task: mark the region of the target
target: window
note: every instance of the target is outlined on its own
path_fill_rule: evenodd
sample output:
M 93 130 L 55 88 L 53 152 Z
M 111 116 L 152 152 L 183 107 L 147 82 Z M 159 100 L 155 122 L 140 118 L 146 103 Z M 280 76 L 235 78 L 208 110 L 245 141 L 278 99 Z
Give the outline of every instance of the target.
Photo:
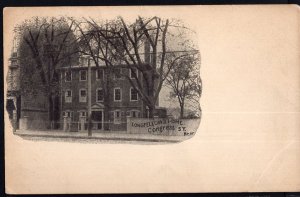
M 132 110 L 130 113 L 130 117 L 137 118 L 140 116 L 140 112 L 137 110 Z
M 132 112 L 131 116 L 133 117 L 137 117 L 137 115 L 136 111 L 132 111 L 131 114 Z
M 71 103 L 72 101 L 72 91 L 70 90 L 66 90 L 65 93 L 65 103 Z
M 70 90 L 68 90 L 66 91 L 67 97 L 71 97 L 72 95 L 72 91 Z
M 17 52 L 13 52 L 12 55 L 12 57 L 17 57 L 17 55 L 18 57 Z
M 96 95 L 97 101 L 98 102 L 100 102 L 104 100 L 104 93 L 102 88 L 98 88 L 100 89 L 97 89 Z
M 79 122 L 78 126 L 78 130 L 87 130 L 87 128 L 88 124 L 86 122 L 88 121 L 87 116 L 87 112 L 84 110 L 80 110 L 79 112 L 78 110 L 79 117 L 78 124 Z
M 87 93 L 86 89 L 80 89 L 79 92 L 79 102 L 86 102 L 87 100 Z
M 67 117 L 72 118 L 73 116 L 73 112 L 68 110 L 64 112 L 63 113 L 63 117 Z
M 138 69 L 134 68 L 132 69 L 130 69 L 130 77 L 131 79 L 135 79 L 134 74 L 136 74 L 137 79 L 138 77 Z
M 86 117 L 87 115 L 86 111 L 79 111 L 79 116 L 82 117 Z
M 119 69 L 114 69 L 114 73 L 115 79 L 121 79 L 121 75 L 122 71 L 121 73 L 121 68 L 117 68 Z
M 70 71 L 66 71 L 65 74 L 65 80 L 66 82 L 70 82 L 72 79 L 72 72 Z
M 114 110 L 114 124 L 120 124 L 121 122 L 121 111 L 120 110 L 116 110 L 115 112 Z
M 151 52 L 149 55 L 150 63 L 152 63 L 153 58 L 153 54 Z
M 137 101 L 138 99 L 138 93 L 134 88 L 130 88 L 130 101 Z
M 104 70 L 101 69 L 100 71 L 99 68 L 96 72 L 96 78 L 97 80 L 101 80 L 101 82 L 104 78 Z
M 121 89 L 119 88 L 115 88 L 114 91 L 114 101 L 121 101 Z
M 85 70 L 81 70 L 80 73 L 80 81 L 86 81 L 87 79 L 87 71 Z
M 13 65 L 17 65 L 17 60 L 11 60 L 11 64 Z

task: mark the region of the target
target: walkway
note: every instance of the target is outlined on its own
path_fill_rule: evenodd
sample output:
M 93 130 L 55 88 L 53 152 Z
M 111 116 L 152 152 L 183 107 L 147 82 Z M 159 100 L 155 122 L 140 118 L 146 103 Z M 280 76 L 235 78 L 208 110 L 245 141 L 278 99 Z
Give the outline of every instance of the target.
M 191 138 L 191 136 L 165 136 L 161 135 L 143 134 L 132 134 L 124 133 L 127 131 L 121 131 L 123 132 L 118 131 L 112 132 L 113 131 L 108 132 L 100 131 L 93 131 L 92 136 L 88 136 L 87 131 L 73 132 L 65 132 L 61 130 L 49 130 L 45 131 L 35 130 L 17 130 L 15 133 L 16 135 L 27 138 L 48 138 L 69 139 L 84 139 L 112 141 L 135 141 L 154 142 L 158 142 L 173 143 L 183 141 L 187 139 Z

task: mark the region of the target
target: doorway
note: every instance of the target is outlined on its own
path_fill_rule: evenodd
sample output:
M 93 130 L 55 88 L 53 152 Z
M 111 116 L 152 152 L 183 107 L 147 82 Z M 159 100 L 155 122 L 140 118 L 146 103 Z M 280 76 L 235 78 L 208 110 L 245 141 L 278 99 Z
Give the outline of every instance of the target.
M 91 118 L 91 119 L 93 123 L 93 129 L 100 130 L 104 129 L 103 128 L 103 111 L 92 111 Z

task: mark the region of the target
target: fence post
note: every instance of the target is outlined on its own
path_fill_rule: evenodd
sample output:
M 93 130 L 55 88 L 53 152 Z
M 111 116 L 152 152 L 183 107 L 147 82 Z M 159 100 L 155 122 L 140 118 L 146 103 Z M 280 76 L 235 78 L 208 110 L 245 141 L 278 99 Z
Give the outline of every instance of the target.
M 80 130 L 83 131 L 85 130 L 85 123 L 86 117 L 80 117 Z
M 130 116 L 125 117 L 127 118 L 127 126 L 126 127 L 127 133 L 131 133 L 131 130 L 129 129 L 130 125 L 131 120 L 130 122 Z
M 68 117 L 67 119 L 68 131 L 71 131 L 72 123 L 71 125 L 72 121 L 71 123 L 71 117 Z
M 68 125 L 67 118 L 69 117 L 65 116 L 63 118 L 63 131 L 67 131 L 68 129 Z

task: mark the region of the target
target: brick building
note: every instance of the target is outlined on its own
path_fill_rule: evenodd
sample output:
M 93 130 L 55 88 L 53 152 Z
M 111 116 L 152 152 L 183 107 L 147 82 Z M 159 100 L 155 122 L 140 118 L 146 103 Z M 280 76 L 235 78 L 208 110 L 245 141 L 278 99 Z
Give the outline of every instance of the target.
M 148 112 L 147 107 L 136 91 L 132 86 L 126 76 L 132 78 L 134 83 L 133 72 L 137 74 L 138 81 L 143 82 L 142 73 L 135 69 L 133 71 L 123 64 L 121 64 L 111 67 L 102 66 L 98 67 L 91 61 L 90 72 L 88 69 L 88 57 L 80 57 L 78 65 L 63 66 L 58 68 L 59 74 L 59 94 L 55 98 L 53 120 L 55 124 L 54 129 L 62 129 L 66 116 L 71 125 L 70 131 L 87 130 L 88 94 L 88 76 L 91 76 L 91 109 L 92 129 L 102 131 L 126 131 L 127 117 L 147 117 Z M 15 120 L 22 122 L 24 118 L 28 120 L 28 124 L 27 129 L 48 129 L 49 121 L 48 104 L 47 96 L 39 90 L 36 94 L 25 94 L 20 92 L 20 68 L 17 51 L 15 46 L 10 61 L 9 71 L 7 79 L 8 84 L 7 101 L 7 107 L 11 120 L 14 112 L 16 115 Z M 153 112 L 156 117 L 161 117 L 166 116 L 166 109 L 158 107 L 159 101 L 156 102 L 157 109 Z M 143 61 L 148 62 L 151 60 L 149 53 L 144 53 Z
M 64 117 L 68 117 L 72 122 L 71 130 L 82 130 L 81 124 L 84 119 L 85 124 L 84 129 L 87 129 L 88 96 L 88 77 L 90 74 L 91 80 L 91 109 L 92 129 L 101 131 L 102 130 L 111 131 L 126 130 L 127 122 L 127 117 L 146 117 L 148 112 L 146 106 L 141 98 L 139 98 L 138 92 L 133 88 L 126 76 L 131 77 L 135 83 L 134 73 L 136 73 L 138 80 L 143 81 L 141 72 L 136 69 L 132 70 L 122 64 L 111 67 L 102 66 L 97 68 L 91 61 L 91 68 L 89 73 L 87 64 L 89 59 L 81 57 L 79 65 L 70 67 L 62 67 L 60 70 L 60 76 L 61 85 L 60 89 L 61 101 L 61 122 L 63 122 Z M 163 116 L 163 110 L 155 110 L 155 116 Z
M 27 118 L 29 123 L 27 129 L 47 129 L 48 113 L 48 108 L 47 97 L 41 92 L 37 91 L 37 93 L 33 94 L 21 92 L 24 87 L 20 80 L 21 65 L 19 59 L 17 52 L 13 52 L 11 57 L 9 61 L 8 71 L 6 80 L 7 84 L 7 89 L 6 108 L 10 119 L 14 119 L 15 129 L 19 128 L 20 119 Z

